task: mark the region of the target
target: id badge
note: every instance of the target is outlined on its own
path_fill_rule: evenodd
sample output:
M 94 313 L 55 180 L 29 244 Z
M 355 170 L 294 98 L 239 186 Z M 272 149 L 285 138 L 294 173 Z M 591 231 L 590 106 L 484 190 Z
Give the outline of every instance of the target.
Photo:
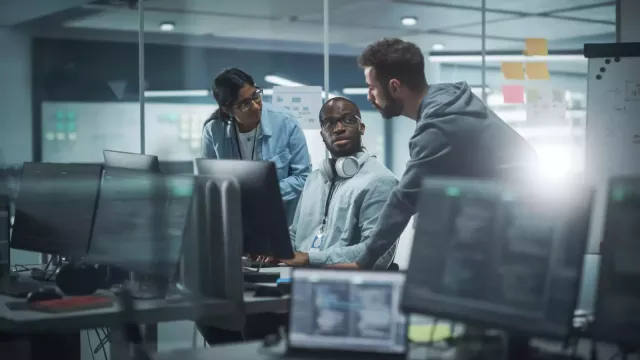
M 324 240 L 324 234 L 322 231 L 318 231 L 315 236 L 311 245 L 309 252 L 320 251 L 320 249 Z

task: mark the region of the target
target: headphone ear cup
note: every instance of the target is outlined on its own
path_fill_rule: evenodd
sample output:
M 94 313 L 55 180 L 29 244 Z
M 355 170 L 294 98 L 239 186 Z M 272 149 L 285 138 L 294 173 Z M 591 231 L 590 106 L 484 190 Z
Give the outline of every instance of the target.
M 336 167 L 335 165 L 336 172 L 340 177 L 345 178 L 350 178 L 356 175 L 360 168 L 360 164 L 356 158 L 352 156 L 340 158 L 336 161 Z
M 319 169 L 321 173 L 324 177 L 325 179 L 329 180 L 333 179 L 334 175 L 334 172 L 333 167 L 330 160 L 328 159 L 324 159 Z

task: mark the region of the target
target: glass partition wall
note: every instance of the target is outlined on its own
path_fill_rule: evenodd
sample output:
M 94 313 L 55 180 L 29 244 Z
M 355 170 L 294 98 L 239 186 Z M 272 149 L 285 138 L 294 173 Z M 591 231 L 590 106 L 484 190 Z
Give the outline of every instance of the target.
M 346 96 L 360 108 L 366 127 L 363 144 L 400 178 L 409 156 L 407 143 L 416 125 L 405 117 L 385 121 L 369 103 L 363 71 L 357 66 L 357 57 L 367 45 L 383 37 L 398 37 L 419 44 L 425 56 L 428 83 L 465 81 L 500 116 L 533 144 L 543 161 L 543 172 L 558 178 L 582 170 L 583 164 L 586 97 L 586 62 L 580 53 L 585 42 L 615 42 L 615 6 L 609 1 L 536 0 L 527 2 L 504 0 L 150 0 L 86 0 L 37 5 L 8 2 L 0 3 L 0 45 L 3 49 L 0 90 L 0 163 L 3 192 L 15 193 L 18 170 L 23 161 L 101 162 L 103 148 L 159 155 L 164 171 L 191 172 L 191 160 L 200 154 L 202 124 L 217 107 L 211 91 L 213 77 L 224 68 L 236 67 L 248 72 L 263 91 L 265 102 L 282 103 L 307 121 L 303 128 L 314 163 L 326 156 L 316 120 L 321 99 L 336 96 Z M 161 325 L 159 337 L 159 350 L 192 345 L 192 325 L 187 323 Z M 401 239 L 396 260 L 405 267 L 412 237 L 410 226 Z M 289 102 L 302 90 L 310 92 L 312 106 L 295 108 Z M 11 252 L 21 262 L 33 262 L 32 254 Z

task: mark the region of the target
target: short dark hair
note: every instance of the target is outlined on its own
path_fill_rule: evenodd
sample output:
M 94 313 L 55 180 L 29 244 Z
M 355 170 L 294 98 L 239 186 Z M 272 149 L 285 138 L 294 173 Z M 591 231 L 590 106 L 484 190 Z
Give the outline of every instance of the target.
M 368 45 L 358 59 L 359 66 L 363 68 L 372 67 L 375 71 L 377 78 L 383 85 L 391 79 L 396 79 L 413 91 L 422 91 L 427 87 L 427 83 L 424 70 L 425 64 L 423 55 L 419 47 L 413 43 L 396 38 L 385 38 Z
M 212 89 L 213 96 L 220 107 L 227 107 L 233 105 L 238 99 L 238 92 L 246 85 L 255 86 L 254 79 L 248 74 L 242 70 L 237 68 L 226 68 L 217 74 L 213 82 Z
M 359 108 L 354 102 L 347 98 L 343 97 L 334 97 L 325 102 L 322 106 L 319 112 L 319 121 L 322 122 L 322 116 L 324 111 L 327 106 L 334 102 L 342 101 L 343 102 L 347 102 L 353 105 L 357 112 L 358 117 L 362 118 L 361 117 L 360 110 Z

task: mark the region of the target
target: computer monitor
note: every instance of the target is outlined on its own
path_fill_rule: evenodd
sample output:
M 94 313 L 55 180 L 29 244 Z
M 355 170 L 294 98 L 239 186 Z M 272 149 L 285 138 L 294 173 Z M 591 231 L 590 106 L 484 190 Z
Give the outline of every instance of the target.
M 636 344 L 640 341 L 640 290 L 638 286 L 640 278 L 640 176 L 613 177 L 609 182 L 606 205 L 599 274 L 597 284 L 593 332 L 596 339 L 618 344 L 624 347 Z
M 89 248 L 97 201 L 99 195 L 102 170 L 102 165 L 87 164 L 24 163 L 20 186 L 16 202 L 16 210 L 11 244 L 11 248 L 70 257 L 83 257 Z
M 513 182 L 508 185 L 496 181 L 431 178 L 423 182 L 418 211 L 417 224 L 402 303 L 408 313 L 422 313 L 492 328 L 499 328 L 515 334 L 560 339 L 566 338 L 570 332 L 579 289 L 590 216 L 592 192 L 575 184 L 555 187 L 552 183 L 535 186 Z
M 183 284 L 191 292 L 207 298 L 224 298 L 238 303 L 243 301 L 244 288 L 241 257 L 242 251 L 242 232 L 241 206 L 239 185 L 233 179 L 219 179 L 203 176 L 195 176 L 193 195 L 183 239 L 183 257 L 182 266 Z M 228 325 L 234 319 L 227 319 L 223 322 Z
M 289 234 L 287 220 L 274 164 L 268 161 L 252 161 L 205 159 L 196 159 L 196 167 L 199 175 L 229 178 L 235 179 L 239 183 L 241 194 L 243 229 L 244 237 L 243 245 L 245 254 L 271 256 L 281 259 L 290 259 L 294 256 Z
M 406 274 L 396 271 L 383 271 L 341 270 L 309 268 L 297 268 L 292 271 L 292 286 L 287 339 L 289 351 L 330 351 L 379 354 L 406 356 L 408 344 L 407 339 L 407 318 L 400 310 L 400 297 Z
M 103 153 L 106 168 L 107 167 L 122 168 L 134 170 L 140 170 L 154 172 L 160 172 L 160 166 L 158 157 L 154 155 L 150 155 L 108 150 L 104 150 Z
M 104 173 L 93 233 L 92 243 L 85 261 L 92 263 L 112 265 L 132 272 L 167 278 L 174 276 L 181 255 L 182 239 L 193 189 L 193 176 L 188 176 L 158 174 L 125 169 L 107 168 Z

